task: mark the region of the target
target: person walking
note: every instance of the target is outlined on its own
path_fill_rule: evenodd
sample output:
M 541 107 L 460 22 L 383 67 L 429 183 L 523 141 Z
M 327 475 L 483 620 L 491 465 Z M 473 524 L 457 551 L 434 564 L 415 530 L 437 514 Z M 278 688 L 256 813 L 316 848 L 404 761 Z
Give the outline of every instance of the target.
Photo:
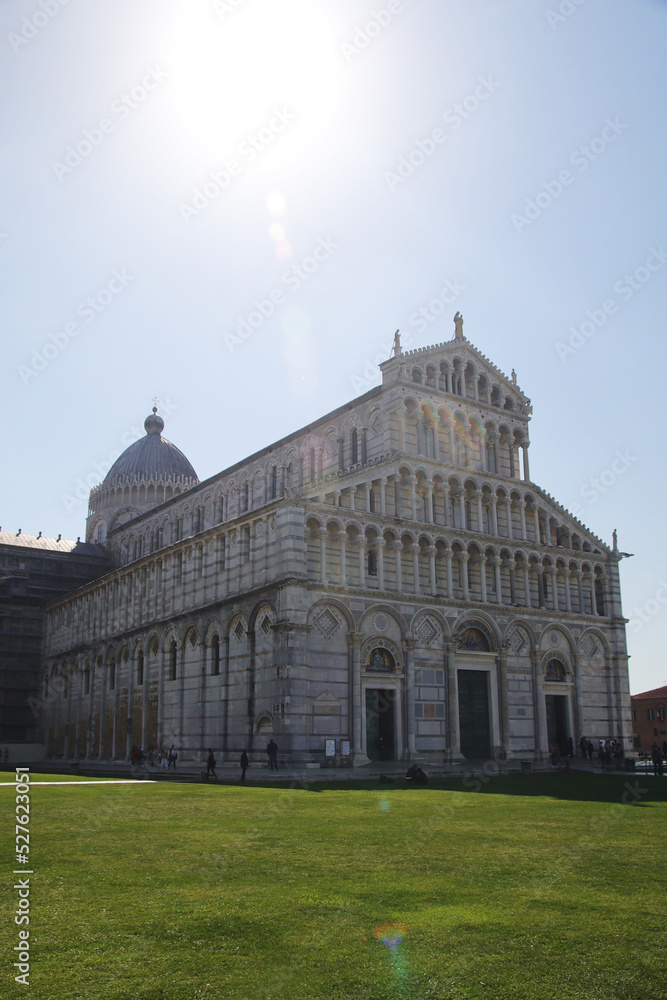
M 272 738 L 267 747 L 267 752 L 269 759 L 269 770 L 278 770 L 277 756 L 278 750 L 278 746 Z
M 243 749 L 240 759 L 241 773 L 241 781 L 244 782 L 246 777 L 246 773 L 249 763 L 248 755 L 246 749 Z
M 663 776 L 663 765 L 662 752 L 655 741 L 651 749 L 651 756 L 654 768 L 654 772 L 655 776 Z
M 208 748 L 208 754 L 206 763 L 207 765 L 206 777 L 209 778 L 211 774 L 217 779 L 217 775 L 215 771 L 216 761 L 213 753 L 212 748 Z
M 176 750 L 174 745 L 172 744 L 169 752 L 168 759 L 168 768 L 173 766 L 174 770 L 176 770 L 176 764 L 178 757 Z

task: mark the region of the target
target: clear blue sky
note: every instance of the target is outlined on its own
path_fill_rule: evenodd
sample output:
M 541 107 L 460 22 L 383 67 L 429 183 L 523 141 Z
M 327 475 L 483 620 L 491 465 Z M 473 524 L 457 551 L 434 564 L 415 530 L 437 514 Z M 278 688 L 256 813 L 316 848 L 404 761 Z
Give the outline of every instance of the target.
M 663 684 L 667 594 L 664 516 L 664 306 L 667 283 L 667 211 L 664 198 L 667 4 L 658 0 L 422 0 L 367 3 L 348 0 L 85 0 L 5 0 L 0 9 L 1 191 L 3 477 L 0 522 L 5 530 L 83 536 L 86 508 L 75 493 L 137 435 L 156 395 L 166 422 L 165 435 L 183 450 L 203 479 L 370 388 L 374 363 L 385 355 L 397 327 L 414 348 L 451 338 L 456 308 L 463 312 L 467 337 L 506 373 L 515 367 L 520 386 L 533 400 L 531 476 L 608 542 L 616 526 L 621 549 L 636 554 L 621 567 L 634 692 Z

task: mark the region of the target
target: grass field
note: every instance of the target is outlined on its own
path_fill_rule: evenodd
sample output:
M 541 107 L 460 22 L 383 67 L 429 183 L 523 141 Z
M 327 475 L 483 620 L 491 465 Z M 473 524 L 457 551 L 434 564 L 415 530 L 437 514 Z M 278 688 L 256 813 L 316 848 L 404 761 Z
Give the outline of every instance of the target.
M 14 984 L 15 907 L 13 837 L 2 836 L 5 856 L 2 997 L 28 996 L 35 1000 L 199 1000 L 392 1000 L 396 998 L 491 998 L 495 1000 L 663 1000 L 667 994 L 664 836 L 667 817 L 667 791 L 658 778 L 562 774 L 497 778 L 482 782 L 440 781 L 424 789 L 364 784 L 279 788 L 178 784 L 36 786 L 31 789 L 31 986 Z M 0 788 L 3 831 L 13 830 L 14 788 Z

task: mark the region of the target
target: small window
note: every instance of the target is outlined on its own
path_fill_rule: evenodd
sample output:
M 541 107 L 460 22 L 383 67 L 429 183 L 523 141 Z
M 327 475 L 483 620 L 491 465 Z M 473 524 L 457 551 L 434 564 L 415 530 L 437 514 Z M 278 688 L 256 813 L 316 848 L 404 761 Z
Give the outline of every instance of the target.
M 657 717 L 659 721 L 664 722 L 665 720 L 665 710 L 664 708 L 661 708 L 657 709 Z
M 377 554 L 373 551 L 368 551 L 368 576 L 377 576 Z
M 177 646 L 175 641 L 171 642 L 169 654 L 169 679 L 173 681 L 176 679 L 177 671 Z
M 115 690 L 116 668 L 115 663 L 108 664 L 108 670 L 109 690 Z
M 86 668 L 83 675 L 83 693 L 87 695 L 90 693 L 90 669 Z
M 211 675 L 218 676 L 220 672 L 220 648 L 218 635 L 217 634 L 212 637 L 211 654 Z
M 144 656 L 143 651 L 140 650 L 137 655 L 137 686 L 142 686 L 144 682 Z
M 654 721 L 654 710 L 652 709 L 648 709 L 647 712 L 647 719 L 649 722 Z

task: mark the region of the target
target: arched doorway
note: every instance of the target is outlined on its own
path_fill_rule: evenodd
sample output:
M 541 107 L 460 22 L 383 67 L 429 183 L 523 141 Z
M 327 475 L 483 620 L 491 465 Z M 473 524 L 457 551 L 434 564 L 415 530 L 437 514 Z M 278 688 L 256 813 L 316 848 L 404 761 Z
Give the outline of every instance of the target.
M 460 748 L 461 753 L 468 759 L 486 759 L 492 756 L 491 721 L 491 698 L 490 685 L 492 674 L 486 663 L 482 662 L 492 649 L 491 639 L 486 630 L 476 623 L 466 625 L 457 637 L 457 659 L 462 663 L 457 672 Z M 476 656 L 479 656 L 479 669 L 477 669 Z

